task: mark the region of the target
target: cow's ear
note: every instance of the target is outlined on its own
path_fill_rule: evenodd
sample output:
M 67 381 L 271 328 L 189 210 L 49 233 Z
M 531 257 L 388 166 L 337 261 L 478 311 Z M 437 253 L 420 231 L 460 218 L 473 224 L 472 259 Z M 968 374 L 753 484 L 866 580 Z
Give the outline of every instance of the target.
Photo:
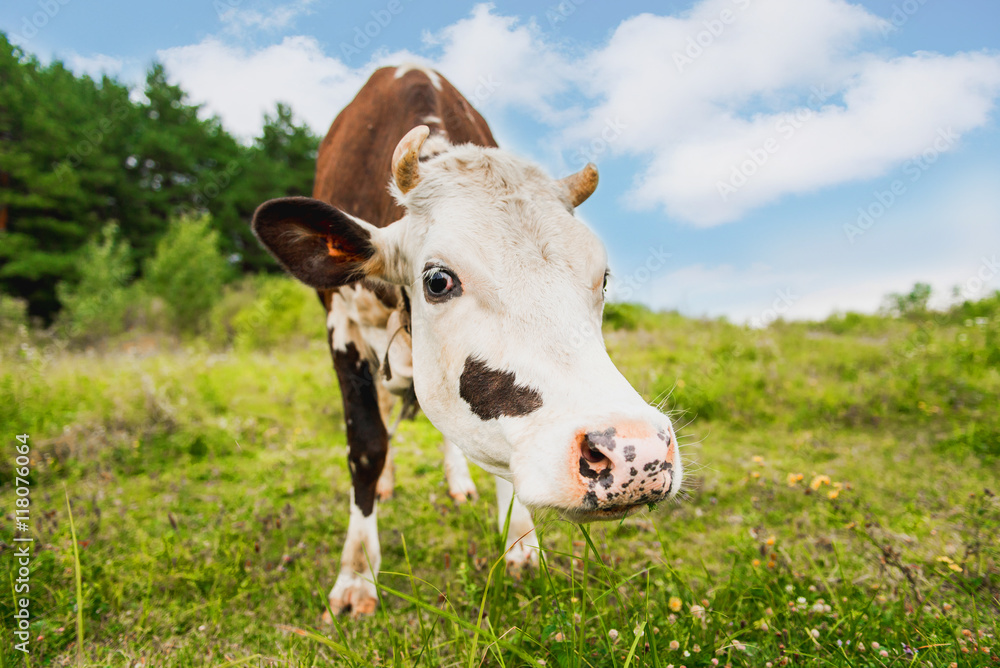
M 378 265 L 376 238 L 379 230 L 365 221 L 355 218 L 324 202 L 306 197 L 290 197 L 271 200 L 258 207 L 251 224 L 255 235 L 284 268 L 301 281 L 317 289 L 334 288 L 366 277 L 373 265 Z

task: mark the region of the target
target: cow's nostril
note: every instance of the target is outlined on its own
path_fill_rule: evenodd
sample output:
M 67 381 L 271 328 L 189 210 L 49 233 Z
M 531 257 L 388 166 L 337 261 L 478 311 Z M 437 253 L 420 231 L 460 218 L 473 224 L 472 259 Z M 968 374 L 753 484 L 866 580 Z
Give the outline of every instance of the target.
M 581 442 L 580 448 L 581 454 L 585 460 L 593 464 L 596 464 L 606 460 L 607 458 L 599 449 L 594 448 L 590 440 L 585 437 Z

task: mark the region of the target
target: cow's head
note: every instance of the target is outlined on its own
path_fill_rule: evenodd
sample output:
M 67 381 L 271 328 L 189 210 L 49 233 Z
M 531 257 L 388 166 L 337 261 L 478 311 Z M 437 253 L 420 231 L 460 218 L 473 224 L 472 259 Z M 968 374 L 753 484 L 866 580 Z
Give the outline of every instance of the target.
M 458 145 L 430 158 L 418 159 L 429 129 L 421 125 L 402 138 L 393 158 L 393 193 L 408 215 L 381 230 L 318 200 L 290 197 L 264 203 L 256 212 L 252 227 L 260 240 L 291 273 L 314 288 L 329 289 L 363 278 L 403 285 L 411 304 L 413 379 L 418 402 L 433 424 L 484 469 L 512 481 L 519 499 L 528 506 L 556 508 L 569 518 L 583 521 L 618 517 L 678 492 L 683 470 L 672 423 L 633 389 L 608 358 L 601 331 L 608 258 L 600 241 L 572 212 L 596 189 L 597 173 L 593 166 L 557 182 L 534 166 L 498 149 Z

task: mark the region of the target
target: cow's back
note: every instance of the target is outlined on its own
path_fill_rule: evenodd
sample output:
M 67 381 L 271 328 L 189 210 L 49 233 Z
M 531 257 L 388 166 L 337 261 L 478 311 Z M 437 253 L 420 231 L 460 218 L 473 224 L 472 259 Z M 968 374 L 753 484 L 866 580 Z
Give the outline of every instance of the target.
M 385 67 L 375 72 L 350 104 L 337 116 L 319 149 L 313 196 L 379 227 L 383 227 L 402 217 L 405 212 L 393 200 L 388 190 L 392 154 L 399 140 L 412 128 L 421 124 L 429 126 L 432 133 L 442 133 L 451 144 L 471 143 L 484 146 L 497 146 L 488 126 L 480 115 L 444 77 L 418 66 Z

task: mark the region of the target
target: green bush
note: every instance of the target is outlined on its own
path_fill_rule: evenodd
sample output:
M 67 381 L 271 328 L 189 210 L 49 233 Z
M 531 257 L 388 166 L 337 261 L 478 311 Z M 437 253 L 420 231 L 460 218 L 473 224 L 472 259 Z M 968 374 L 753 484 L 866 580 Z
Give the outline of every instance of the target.
M 635 330 L 641 327 L 644 328 L 655 327 L 657 323 L 656 314 L 647 307 L 641 304 L 626 302 L 607 302 L 604 308 L 603 321 L 605 326 L 614 330 Z
M 885 297 L 883 311 L 888 314 L 903 317 L 917 318 L 926 315 L 928 308 L 928 303 L 933 290 L 929 284 L 917 282 L 908 294 L 892 293 Z
M 240 349 L 270 349 L 290 340 L 306 338 L 323 339 L 325 332 L 323 310 L 313 290 L 294 280 L 284 276 L 261 275 L 247 278 L 227 288 L 223 297 L 212 310 L 209 319 L 208 339 L 215 346 L 232 345 Z
M 79 281 L 75 282 L 63 281 L 57 285 L 57 295 L 62 306 L 58 321 L 60 329 L 70 338 L 76 340 L 90 341 L 118 334 L 125 330 L 129 299 L 127 287 L 133 273 L 134 267 L 128 242 L 119 238 L 118 224 L 110 223 L 103 228 L 100 241 L 91 239 L 80 252 L 77 265 Z
M 13 335 L 22 331 L 28 326 L 27 307 L 27 300 L 21 299 L 0 293 L 0 335 L 9 336 Z
M 158 243 L 155 254 L 146 265 L 144 286 L 150 297 L 162 299 L 168 320 L 174 330 L 186 333 L 196 332 L 205 325 L 208 314 L 221 297 L 224 285 L 230 273 L 230 267 L 219 250 L 218 232 L 211 228 L 211 220 L 208 215 L 185 217 L 172 221 L 167 232 Z

